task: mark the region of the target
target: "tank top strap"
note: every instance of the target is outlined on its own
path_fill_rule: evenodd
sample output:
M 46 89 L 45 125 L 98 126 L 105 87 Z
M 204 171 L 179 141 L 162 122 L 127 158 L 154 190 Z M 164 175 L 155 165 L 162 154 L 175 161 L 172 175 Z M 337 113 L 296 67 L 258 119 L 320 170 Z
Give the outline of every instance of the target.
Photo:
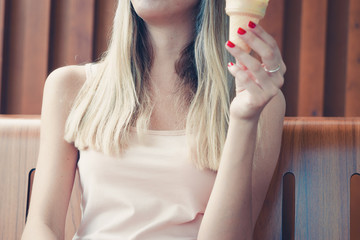
M 94 71 L 94 64 L 92 63 L 88 63 L 84 65 L 86 66 L 85 67 L 86 79 L 87 81 L 93 78 L 95 74 Z

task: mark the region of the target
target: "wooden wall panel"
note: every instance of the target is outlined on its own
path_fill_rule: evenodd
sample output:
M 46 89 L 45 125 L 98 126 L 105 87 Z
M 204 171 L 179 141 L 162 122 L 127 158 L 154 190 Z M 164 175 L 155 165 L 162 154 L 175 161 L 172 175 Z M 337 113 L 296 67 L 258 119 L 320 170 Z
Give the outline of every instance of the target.
M 0 174 L 1 178 L 0 191 L 0 237 L 2 240 L 11 239 L 20 239 L 25 223 L 25 214 L 27 190 L 28 171 L 35 166 L 39 147 L 39 130 L 40 122 L 38 118 L 34 120 L 31 116 L 30 119 L 17 119 L 11 118 L 7 119 L 0 115 Z M 25 120 L 27 124 L 23 124 Z
M 5 112 L 9 114 L 21 113 L 26 114 L 36 114 L 40 113 L 43 87 L 47 74 L 48 56 L 48 45 L 50 10 L 50 0 L 12 0 L 10 5 L 10 24 L 8 40 L 8 55 L 3 60 L 7 62 L 6 66 L 7 68 L 3 81 L 6 81 L 6 93 L 5 100 L 7 103 Z
M 323 110 L 324 85 L 325 67 L 326 35 L 327 5 L 327 0 L 303 0 L 301 26 L 300 45 L 299 80 L 299 91 L 298 110 L 297 115 L 302 116 L 323 116 Z
M 294 0 L 292 1 L 285 1 L 284 18 L 284 37 L 283 50 L 284 52 L 283 57 L 287 67 L 287 71 L 285 75 L 285 80 L 283 88 L 284 95 L 286 99 L 286 114 L 289 116 L 296 116 L 298 109 L 298 97 L 299 75 L 300 44 L 300 27 L 301 23 L 302 1 L 300 0 Z
M 56 0 L 53 1 L 52 14 L 52 37 L 50 63 L 50 71 L 62 66 L 74 64 L 81 64 L 92 61 L 93 53 L 94 22 L 95 6 L 95 0 Z
M 324 110 L 324 116 L 344 116 L 345 110 L 345 81 L 347 61 L 347 52 L 348 30 L 347 26 L 348 20 L 349 0 L 328 0 L 327 35 L 326 67 Z
M 345 116 L 360 116 L 360 0 L 350 0 L 349 9 L 349 33 L 348 38 L 347 65 L 346 88 L 346 99 Z
M 95 60 L 100 58 L 107 49 L 110 36 L 111 36 L 111 28 L 113 21 L 114 14 L 116 9 L 116 5 L 117 1 L 115 0 L 107 0 L 105 1 L 101 0 L 97 0 L 95 10 L 96 10 L 96 14 L 94 42 L 94 55 L 93 57 Z
M 268 7 L 266 14 L 264 18 L 260 23 L 263 27 L 265 29 L 274 37 L 278 44 L 281 51 L 283 48 L 283 43 L 284 21 L 283 22 L 284 15 L 284 0 L 271 0 L 271 2 Z
M 358 43 L 360 27 L 359 0 L 294 0 L 290 1 L 280 0 L 271 0 L 265 17 L 260 23 L 268 32 L 274 36 L 282 51 L 287 68 L 283 90 L 287 103 L 286 116 L 360 116 L 360 102 L 357 98 L 360 94 L 360 52 Z M 98 59 L 106 50 L 116 4 L 118 0 L 12 0 L 0 0 L 0 45 L 5 43 L 5 48 L 0 48 L 0 70 L 1 81 L 0 90 L 0 113 L 39 113 L 41 104 L 43 82 L 46 75 L 56 68 L 66 65 L 87 63 Z M 9 11 L 4 11 L 4 3 Z M 51 11 L 48 10 L 51 1 Z M 50 33 L 47 27 L 50 23 Z
M 0 0 L 0 111 L 1 113 L 2 99 L 2 78 L 3 60 L 3 50 L 4 36 L 5 18 L 5 0 Z
M 0 115 L 0 174 L 1 178 L 0 187 L 0 240 L 14 240 L 20 239 L 25 225 L 25 219 L 29 178 L 28 177 L 30 170 L 36 167 L 39 148 L 40 126 L 40 120 L 39 115 L 30 116 L 22 115 Z M 77 173 L 66 218 L 65 233 L 65 240 L 71 240 L 79 225 L 81 217 L 80 205 L 81 199 L 81 189 L 78 175 Z M 35 235 L 33 239 L 38 239 Z

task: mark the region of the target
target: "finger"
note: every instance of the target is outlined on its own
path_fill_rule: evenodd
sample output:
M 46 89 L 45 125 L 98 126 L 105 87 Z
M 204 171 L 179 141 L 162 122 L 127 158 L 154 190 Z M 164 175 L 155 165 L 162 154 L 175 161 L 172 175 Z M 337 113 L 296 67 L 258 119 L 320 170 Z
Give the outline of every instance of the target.
M 236 94 L 238 94 L 246 89 L 249 93 L 257 95 L 262 95 L 264 94 L 260 86 L 253 80 L 252 79 L 246 71 L 242 70 L 236 65 L 232 63 L 229 63 L 228 66 L 229 71 L 235 78 Z
M 278 88 L 280 89 L 283 86 L 284 82 L 284 75 L 279 71 L 277 72 L 269 74 L 271 75 L 271 80 L 274 85 Z
M 248 70 L 247 67 L 240 62 L 236 59 L 236 64 L 239 68 L 239 69 L 244 71 Z M 229 64 L 231 64 L 230 62 Z
M 281 65 L 282 59 L 280 52 L 276 43 L 272 46 L 266 42 L 260 37 L 253 32 L 252 32 L 250 27 L 247 31 L 241 28 L 239 28 L 238 33 L 239 33 L 239 37 L 245 42 L 260 56 L 266 70 L 266 71 L 270 72 L 274 71 L 278 71 L 281 69 Z
M 271 47 L 277 51 L 281 57 L 281 52 L 276 41 L 272 36 L 263 29 L 261 25 L 258 25 L 250 21 L 248 25 L 249 27 L 248 29 L 260 38 Z M 286 71 L 286 66 L 282 58 L 282 56 L 281 59 L 279 63 L 281 68 L 280 67 L 280 71 L 283 75 Z
M 263 88 L 265 88 L 271 84 L 271 76 L 263 69 L 262 64 L 258 60 L 251 56 L 240 48 L 230 41 L 226 44 L 226 47 L 230 54 L 248 69 L 249 72 L 253 75 L 253 79 Z
M 268 45 L 274 49 L 280 51 L 278 47 L 278 45 L 275 39 L 268 33 L 259 25 L 256 24 L 251 21 L 250 21 L 248 25 L 248 30 L 253 33 L 266 43 Z

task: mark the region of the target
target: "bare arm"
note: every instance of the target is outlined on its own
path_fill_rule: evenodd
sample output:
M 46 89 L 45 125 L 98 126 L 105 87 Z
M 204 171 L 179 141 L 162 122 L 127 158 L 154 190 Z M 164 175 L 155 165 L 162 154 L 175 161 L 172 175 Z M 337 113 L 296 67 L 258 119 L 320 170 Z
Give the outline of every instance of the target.
M 67 210 L 72 189 L 76 169 L 77 149 L 71 144 L 67 143 L 64 139 L 64 126 L 74 98 L 81 85 L 79 79 L 81 75 L 80 67 L 67 67 L 53 71 L 48 78 L 45 85 L 41 119 L 40 148 L 32 194 L 28 218 L 23 234 L 22 239 L 45 239 L 47 240 L 64 238 L 64 228 Z
M 219 239 L 226 240 L 252 239 L 253 229 L 257 218 L 260 212 L 279 154 L 285 103 L 282 93 L 279 89 L 283 83 L 283 75 L 285 68 L 279 50 L 271 37 L 259 26 L 254 29 L 247 29 L 248 33 L 241 37 L 261 56 L 263 63 L 267 65 L 269 69 L 275 69 L 279 63 L 282 69 L 275 73 L 269 73 L 264 70 L 260 62 L 235 46 L 227 45 L 227 49 L 237 59 L 238 64 L 229 66 L 229 70 L 235 77 L 237 89 L 237 95 L 230 106 L 230 119 L 228 133 L 216 179 L 200 229 L 198 239 L 203 240 Z M 257 127 L 261 118 L 260 130 Z M 257 142 L 258 129 L 260 138 Z

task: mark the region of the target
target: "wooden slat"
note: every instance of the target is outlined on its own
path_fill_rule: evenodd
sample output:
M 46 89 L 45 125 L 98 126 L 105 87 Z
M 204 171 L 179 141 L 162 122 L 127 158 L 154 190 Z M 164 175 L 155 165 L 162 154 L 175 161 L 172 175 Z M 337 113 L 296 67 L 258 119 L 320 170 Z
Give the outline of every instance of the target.
M 299 90 L 298 111 L 297 115 L 302 116 L 323 116 L 323 110 L 324 86 L 325 62 L 326 40 L 327 0 L 302 0 L 301 38 L 300 53 L 299 78 Z
M 326 63 L 326 68 L 324 113 L 325 116 L 344 116 L 345 112 L 345 93 L 347 60 L 346 57 L 347 53 L 348 23 L 349 0 L 328 0 L 327 34 Z
M 40 126 L 40 120 L 39 116 L 10 115 L 0 115 L 0 174 L 1 178 L 0 187 L 0 239 L 20 239 L 24 227 L 26 211 L 29 175 L 30 170 L 36 167 L 39 148 Z M 65 240 L 71 240 L 80 222 L 81 215 L 80 208 L 80 185 L 77 173 L 66 219 Z
M 286 116 L 297 116 L 298 108 L 298 97 L 299 75 L 300 44 L 300 32 L 301 18 L 302 0 L 294 0 L 292 1 L 285 1 L 284 18 L 285 19 L 284 24 L 284 40 L 283 44 L 284 58 L 285 63 L 287 66 L 287 71 L 285 75 L 285 80 L 283 88 L 284 95 L 286 99 Z
M 360 118 L 286 118 L 284 126 L 283 139 L 279 163 L 276 170 L 255 231 L 255 239 L 281 239 L 281 229 L 282 181 L 284 173 L 291 172 L 295 175 L 295 216 L 295 240 L 320 239 L 349 239 L 349 203 L 350 191 L 349 182 L 352 174 L 360 171 Z M 35 165 L 38 153 L 40 121 L 38 117 L 26 117 L 0 116 L 0 173 L 2 177 L 0 184 L 0 215 L 5 217 L 0 218 L 0 230 L 2 239 L 19 239 L 24 225 L 28 173 Z M 78 191 L 72 196 L 67 219 L 67 229 L 69 223 L 72 228 L 67 232 L 66 239 L 70 239 L 79 222 L 79 187 L 77 182 L 73 191 Z
M 0 0 L 0 114 L 2 110 L 2 85 L 3 79 L 2 81 L 3 71 L 3 51 L 4 37 L 5 17 L 5 0 Z
M 360 37 L 360 13 L 359 0 L 294 0 L 290 1 L 280 0 L 271 0 L 265 18 L 260 23 L 270 34 L 274 36 L 283 52 L 284 58 L 288 68 L 283 89 L 287 104 L 286 116 L 360 116 L 360 102 L 358 98 L 360 91 L 360 45 L 358 41 Z M 43 83 L 46 76 L 49 72 L 61 66 L 72 64 L 80 64 L 98 59 L 107 47 L 107 43 L 117 0 L 38 0 L 35 5 L 33 0 L 0 0 L 0 74 L 1 78 L 0 91 L 0 112 L 5 113 L 39 113 L 41 104 Z M 51 2 L 51 34 L 49 34 L 50 13 L 49 8 Z
M 40 113 L 43 87 L 48 71 L 48 62 L 47 64 L 48 52 L 49 24 L 50 20 L 50 0 L 38 0 L 34 1 L 22 0 L 11 0 L 10 34 L 9 43 L 9 55 L 5 61 L 8 61 L 7 78 L 3 79 L 6 83 L 7 88 L 6 91 L 7 95 L 6 100 L 8 104 L 5 110 L 9 114 L 19 113 L 28 114 L 36 114 Z
M 52 32 L 52 41 L 51 46 L 52 52 L 50 60 L 50 71 L 62 66 L 74 64 L 81 64 L 92 61 L 93 53 L 94 22 L 95 6 L 95 0 L 56 0 L 53 1 Z
M 13 119 L 15 118 L 3 119 L 0 115 L 0 174 L 1 178 L 0 191 L 0 216 L 0 227 L 1 239 L 20 239 L 24 224 L 27 190 L 28 173 L 31 168 L 35 166 L 38 153 L 39 144 L 38 140 L 39 136 L 39 129 L 40 123 L 39 119 Z
M 301 157 L 296 153 L 288 153 L 294 162 L 292 166 L 296 181 L 296 189 L 295 193 L 297 205 L 296 209 L 295 226 L 295 239 L 348 239 L 350 226 L 349 220 L 350 206 L 349 207 L 350 197 L 349 184 L 351 174 L 348 173 L 355 171 L 350 169 L 354 162 L 354 158 L 347 159 L 342 153 L 347 152 L 351 154 L 354 146 L 347 143 L 351 141 L 352 126 L 350 125 L 328 126 L 322 127 L 318 125 L 310 127 L 308 133 L 302 133 L 299 127 L 294 126 L 294 132 L 298 131 L 301 135 L 294 141 L 294 145 L 301 148 L 312 147 L 307 151 L 301 150 Z
M 283 48 L 283 43 L 284 21 L 283 22 L 284 15 L 284 0 L 271 0 L 269 3 L 267 11 L 265 16 L 263 20 L 259 23 L 263 26 L 266 31 L 274 37 L 278 44 L 281 51 Z
M 111 29 L 113 22 L 114 15 L 116 10 L 116 6 L 117 0 L 105 0 L 107 1 L 100 0 L 96 0 L 96 20 L 95 24 L 94 55 L 94 60 L 99 59 L 103 53 L 107 50 L 109 39 L 111 35 Z
M 360 116 L 360 59 L 360 0 L 350 0 L 349 9 L 349 31 L 348 38 L 347 65 L 346 88 L 346 97 L 345 116 Z
M 350 233 L 350 177 L 359 170 L 360 158 L 360 118 L 287 118 L 284 125 L 283 139 L 278 168 L 275 173 L 256 227 L 254 239 L 284 239 L 281 232 L 281 204 L 283 184 L 282 180 L 284 173 L 291 172 L 295 175 L 295 240 L 320 239 L 349 239 Z

